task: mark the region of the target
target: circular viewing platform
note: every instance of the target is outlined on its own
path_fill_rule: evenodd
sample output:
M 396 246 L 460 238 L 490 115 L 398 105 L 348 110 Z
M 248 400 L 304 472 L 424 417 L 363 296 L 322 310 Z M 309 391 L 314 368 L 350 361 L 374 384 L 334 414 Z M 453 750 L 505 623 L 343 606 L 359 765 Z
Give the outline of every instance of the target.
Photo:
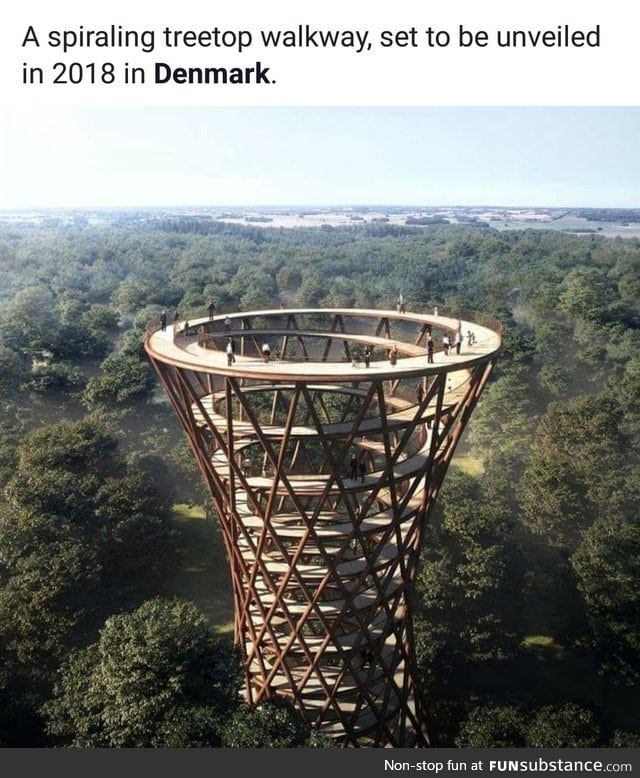
M 363 370 L 375 377 L 408 378 L 470 368 L 498 354 L 502 347 L 501 324 L 478 314 L 458 317 L 373 309 L 307 308 L 265 310 L 207 316 L 167 325 L 164 331 L 158 321 L 150 323 L 146 344 L 147 352 L 161 361 L 178 367 L 240 378 L 322 382 L 364 381 Z M 356 350 L 362 351 L 367 345 L 374 351 L 368 367 L 361 361 L 354 365 L 353 355 Z M 229 367 L 225 349 L 230 336 L 236 344 L 235 363 Z M 426 340 L 428 331 L 434 335 L 433 364 L 428 364 Z M 451 346 L 448 356 L 442 351 L 441 336 L 445 334 L 449 336 Z M 395 344 L 398 355 L 396 363 L 391 366 L 387 354 Z M 262 355 L 262 344 L 270 344 L 271 356 L 266 364 Z M 459 355 L 454 344 L 456 333 L 460 333 L 462 340 Z M 473 342 L 469 342 L 468 333 L 473 333 Z

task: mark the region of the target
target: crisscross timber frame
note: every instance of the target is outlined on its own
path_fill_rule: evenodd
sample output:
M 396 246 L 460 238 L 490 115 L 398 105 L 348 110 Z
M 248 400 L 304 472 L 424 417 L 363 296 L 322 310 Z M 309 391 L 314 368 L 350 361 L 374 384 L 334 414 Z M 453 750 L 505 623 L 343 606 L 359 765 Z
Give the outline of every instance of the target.
M 342 746 L 427 746 L 422 700 L 416 688 L 411 599 L 423 532 L 457 443 L 502 348 L 500 324 L 413 313 L 349 309 L 297 309 L 228 314 L 232 324 L 223 325 L 224 316 L 179 323 L 173 331 L 150 325 L 145 347 L 188 438 L 214 503 L 227 551 L 235 601 L 235 639 L 245 658 L 245 697 L 254 705 L 277 694 L 286 696 L 314 727 Z M 440 352 L 440 336 L 460 332 L 465 336 L 460 355 Z M 354 348 L 373 347 L 370 367 L 353 359 Z M 229 336 L 235 340 L 236 361 L 230 365 L 225 351 Z M 428 363 L 426 340 L 431 331 L 436 345 L 433 363 Z M 272 359 L 265 363 L 261 352 L 264 341 L 271 345 Z M 386 356 L 395 343 L 398 358 L 393 365 Z M 466 339 L 469 330 L 475 334 L 474 344 Z

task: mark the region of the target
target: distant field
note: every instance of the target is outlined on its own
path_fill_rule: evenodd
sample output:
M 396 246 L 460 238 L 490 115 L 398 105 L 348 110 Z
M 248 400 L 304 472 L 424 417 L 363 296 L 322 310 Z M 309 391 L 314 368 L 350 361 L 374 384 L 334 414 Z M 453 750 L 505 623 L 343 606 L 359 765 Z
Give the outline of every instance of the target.
M 258 227 L 266 229 L 331 228 L 358 227 L 376 225 L 380 227 L 463 225 L 475 227 L 490 227 L 499 231 L 522 230 L 547 230 L 578 234 L 589 233 L 606 237 L 640 237 L 640 209 L 600 208 L 516 207 L 464 206 L 354 206 L 336 207 L 234 207 L 230 208 L 210 207 L 144 209 L 131 215 L 137 227 L 147 221 L 154 222 L 161 218 L 172 220 L 189 219 L 212 225 L 221 222 L 242 227 Z M 50 227 L 52 222 L 59 226 L 76 226 L 80 224 L 98 226 L 121 226 L 125 217 L 121 209 L 48 209 L 14 210 L 0 209 L 0 225 L 22 225 Z
M 579 218 L 569 218 L 552 221 L 526 222 L 522 221 L 489 221 L 490 226 L 498 231 L 531 229 L 538 230 L 542 229 L 568 233 L 591 234 L 607 237 L 623 237 L 627 238 L 640 237 L 640 223 L 630 223 L 626 225 L 613 222 L 591 221 Z

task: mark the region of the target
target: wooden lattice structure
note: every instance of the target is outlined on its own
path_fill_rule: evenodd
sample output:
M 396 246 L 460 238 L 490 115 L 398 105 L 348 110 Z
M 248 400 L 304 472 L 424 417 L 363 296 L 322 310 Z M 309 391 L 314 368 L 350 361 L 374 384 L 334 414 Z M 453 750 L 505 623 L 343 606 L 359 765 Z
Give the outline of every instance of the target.
M 288 697 L 316 728 L 343 746 L 428 746 L 419 696 L 415 687 L 411 597 L 425 524 L 461 434 L 501 349 L 500 326 L 493 322 L 375 310 L 305 309 L 231 314 L 193 321 L 166 331 L 151 326 L 145 347 L 186 433 L 213 500 L 229 557 L 235 604 L 235 639 L 245 658 L 245 694 L 251 704 L 278 694 Z M 439 347 L 443 333 L 454 339 L 457 331 L 465 338 L 459 354 L 444 355 Z M 368 368 L 354 353 L 367 345 L 373 350 Z M 436 343 L 433 363 L 428 362 L 426 341 L 431 332 Z M 225 351 L 229 336 L 234 339 L 236 355 L 232 365 Z M 266 363 L 261 353 L 264 341 L 271 345 L 271 359 Z M 395 345 L 398 359 L 391 364 L 387 355 Z

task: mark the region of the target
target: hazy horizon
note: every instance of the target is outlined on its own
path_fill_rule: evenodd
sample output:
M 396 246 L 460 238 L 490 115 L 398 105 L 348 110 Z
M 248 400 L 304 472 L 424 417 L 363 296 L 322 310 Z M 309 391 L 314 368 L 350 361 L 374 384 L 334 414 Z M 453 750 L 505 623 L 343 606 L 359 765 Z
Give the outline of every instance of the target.
M 489 203 L 457 204 L 401 203 L 374 203 L 346 202 L 325 204 L 313 203 L 196 203 L 186 204 L 169 203 L 153 205 L 143 204 L 135 205 L 121 204 L 92 206 L 76 204 L 64 205 L 0 206 L 0 212 L 52 210 L 68 211 L 73 210 L 102 211 L 119 210 L 212 210 L 227 209 L 260 210 L 313 209 L 327 212 L 366 209 L 371 211 L 391 209 L 398 210 L 477 210 L 481 209 L 492 210 L 519 210 L 538 211 L 551 210 L 555 211 L 592 210 L 640 210 L 640 206 L 598 205 L 575 205 L 569 204 L 557 205 L 516 203 L 504 205 Z

